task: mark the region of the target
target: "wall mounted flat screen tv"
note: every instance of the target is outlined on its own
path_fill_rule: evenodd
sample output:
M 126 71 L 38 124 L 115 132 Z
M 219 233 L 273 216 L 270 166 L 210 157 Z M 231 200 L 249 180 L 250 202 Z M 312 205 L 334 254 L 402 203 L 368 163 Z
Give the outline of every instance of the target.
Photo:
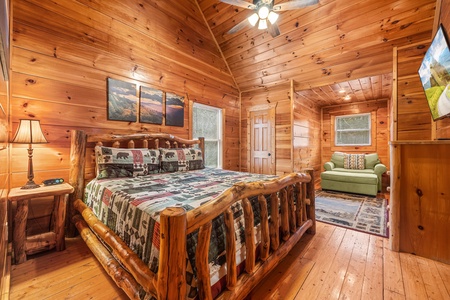
M 450 52 L 445 31 L 441 24 L 428 49 L 418 71 L 425 95 L 434 121 L 450 116 Z

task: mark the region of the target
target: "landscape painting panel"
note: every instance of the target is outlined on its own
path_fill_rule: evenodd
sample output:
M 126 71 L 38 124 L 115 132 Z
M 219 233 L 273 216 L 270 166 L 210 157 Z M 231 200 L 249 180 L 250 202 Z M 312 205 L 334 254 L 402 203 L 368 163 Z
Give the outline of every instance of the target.
M 133 122 L 137 122 L 137 106 L 138 98 L 136 94 L 136 84 L 108 78 L 108 120 L 126 121 Z
M 172 93 L 166 93 L 166 120 L 165 125 L 172 126 L 176 126 L 183 127 L 184 125 L 184 97 L 182 97 Z
M 152 88 L 141 86 L 140 93 L 140 119 L 139 117 L 140 122 L 145 123 L 158 124 L 162 125 L 163 115 L 163 91 Z

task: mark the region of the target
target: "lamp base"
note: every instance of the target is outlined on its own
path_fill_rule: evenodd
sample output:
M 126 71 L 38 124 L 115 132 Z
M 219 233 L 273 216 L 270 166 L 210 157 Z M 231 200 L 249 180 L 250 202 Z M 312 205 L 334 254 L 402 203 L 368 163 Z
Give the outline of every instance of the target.
M 35 182 L 31 180 L 32 181 L 28 181 L 25 185 L 20 188 L 23 189 L 31 189 L 38 188 L 41 186 L 35 183 Z

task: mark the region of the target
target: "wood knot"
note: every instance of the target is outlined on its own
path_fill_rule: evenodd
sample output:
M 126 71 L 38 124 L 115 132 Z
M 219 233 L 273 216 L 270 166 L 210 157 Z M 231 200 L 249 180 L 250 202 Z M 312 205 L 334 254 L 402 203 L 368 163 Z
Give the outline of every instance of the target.
M 420 197 L 424 196 L 423 195 L 423 193 L 421 189 L 417 188 L 416 190 L 416 194 Z

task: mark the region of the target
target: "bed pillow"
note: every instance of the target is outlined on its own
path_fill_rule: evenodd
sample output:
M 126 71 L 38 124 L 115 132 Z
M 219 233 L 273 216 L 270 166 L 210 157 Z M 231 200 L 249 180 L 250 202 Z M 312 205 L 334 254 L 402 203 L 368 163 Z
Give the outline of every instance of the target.
M 365 168 L 365 158 L 364 160 L 365 155 L 363 154 L 344 154 L 344 168 L 349 169 L 359 169 L 361 170 Z
M 199 169 L 203 169 L 204 165 L 202 157 L 202 153 L 200 149 L 188 148 L 174 148 L 170 149 L 160 148 L 161 158 L 161 172 L 171 172 L 193 170 Z
M 96 154 L 97 176 L 98 179 L 111 178 L 135 177 L 159 172 L 160 164 L 160 151 L 152 149 L 139 149 L 117 148 L 98 146 L 95 150 Z

